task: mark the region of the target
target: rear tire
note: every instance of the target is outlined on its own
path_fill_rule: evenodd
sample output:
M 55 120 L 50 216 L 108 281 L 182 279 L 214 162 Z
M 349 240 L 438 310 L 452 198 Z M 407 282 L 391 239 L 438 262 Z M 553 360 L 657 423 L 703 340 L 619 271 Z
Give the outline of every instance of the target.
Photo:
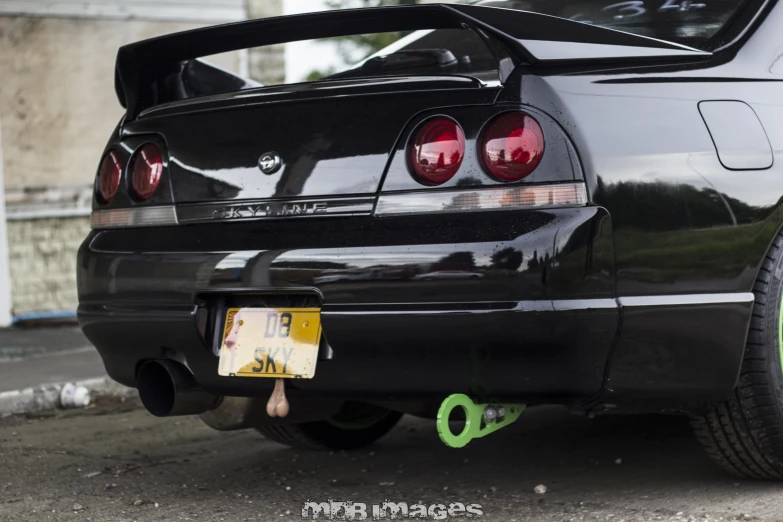
M 702 416 L 693 418 L 692 422 L 696 435 L 711 457 L 722 467 L 735 475 L 748 478 L 774 480 L 783 480 L 783 366 L 781 359 L 783 344 L 781 337 L 781 315 L 783 299 L 783 236 L 778 235 L 764 261 L 754 286 L 755 302 L 738 384 L 731 396 Z
M 403 414 L 381 407 L 359 402 L 347 402 L 337 414 L 330 420 L 287 425 L 275 425 L 256 428 L 266 438 L 297 449 L 316 450 L 332 449 L 337 450 L 345 450 L 356 449 L 370 445 L 385 435 L 395 426 Z

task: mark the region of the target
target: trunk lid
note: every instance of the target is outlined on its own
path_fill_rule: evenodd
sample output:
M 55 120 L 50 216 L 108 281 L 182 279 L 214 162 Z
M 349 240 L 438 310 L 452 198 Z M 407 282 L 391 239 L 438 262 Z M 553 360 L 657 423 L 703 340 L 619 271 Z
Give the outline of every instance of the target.
M 375 196 L 394 145 L 409 119 L 421 111 L 443 106 L 492 104 L 497 94 L 498 88 L 483 87 L 478 80 L 460 77 L 418 78 L 385 78 L 381 80 L 351 80 L 314 85 L 306 92 L 296 85 L 259 89 L 175 103 L 152 109 L 136 120 L 125 124 L 123 131 L 126 135 L 158 134 L 164 139 L 169 157 L 168 165 L 175 204 L 280 200 L 302 200 L 352 196 Z M 279 170 L 266 175 L 259 166 L 260 157 L 275 152 L 282 162 Z

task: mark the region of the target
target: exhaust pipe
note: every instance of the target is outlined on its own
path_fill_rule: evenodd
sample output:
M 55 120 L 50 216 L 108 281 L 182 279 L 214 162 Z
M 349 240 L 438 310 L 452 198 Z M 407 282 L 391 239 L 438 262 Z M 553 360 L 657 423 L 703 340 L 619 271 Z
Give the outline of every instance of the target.
M 137 385 L 141 401 L 146 409 L 153 415 L 160 417 L 201 414 L 214 408 L 220 403 L 221 398 L 204 391 L 199 385 L 189 370 L 183 365 L 174 361 L 161 359 L 162 360 L 150 360 L 144 363 L 139 370 L 137 378 Z

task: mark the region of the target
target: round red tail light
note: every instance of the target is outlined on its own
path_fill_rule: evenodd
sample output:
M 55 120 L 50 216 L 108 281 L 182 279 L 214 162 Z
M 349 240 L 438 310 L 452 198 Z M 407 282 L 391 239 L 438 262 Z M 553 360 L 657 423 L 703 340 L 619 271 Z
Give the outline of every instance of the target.
M 97 194 L 100 201 L 104 203 L 108 203 L 116 193 L 120 183 L 122 168 L 118 152 L 114 149 L 110 149 L 104 156 L 101 162 L 98 174 L 97 185 Z
M 539 164 L 543 156 L 545 144 L 543 132 L 538 122 L 531 116 L 524 113 L 517 112 L 503 114 L 490 123 L 484 134 L 482 144 L 482 157 L 484 165 L 491 174 L 499 180 L 508 182 L 521 180 L 533 172 Z
M 159 185 L 162 176 L 163 168 L 163 159 L 161 149 L 156 145 L 148 142 L 135 152 L 131 160 L 130 173 L 131 171 L 131 187 L 136 198 L 143 201 L 147 199 L 153 195 Z
M 432 186 L 443 184 L 454 176 L 458 170 L 464 157 L 465 149 L 465 139 L 464 134 L 459 124 L 452 120 L 444 117 L 438 117 L 424 122 L 416 132 L 408 148 L 409 165 L 419 183 Z

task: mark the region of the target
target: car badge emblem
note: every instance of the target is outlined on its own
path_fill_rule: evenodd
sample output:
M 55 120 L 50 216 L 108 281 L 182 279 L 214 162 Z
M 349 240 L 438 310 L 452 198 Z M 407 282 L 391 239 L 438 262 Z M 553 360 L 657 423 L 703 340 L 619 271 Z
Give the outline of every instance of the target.
M 276 172 L 280 168 L 282 164 L 282 160 L 279 154 L 275 152 L 268 152 L 261 155 L 258 161 L 258 165 L 261 171 L 266 174 L 270 175 Z

